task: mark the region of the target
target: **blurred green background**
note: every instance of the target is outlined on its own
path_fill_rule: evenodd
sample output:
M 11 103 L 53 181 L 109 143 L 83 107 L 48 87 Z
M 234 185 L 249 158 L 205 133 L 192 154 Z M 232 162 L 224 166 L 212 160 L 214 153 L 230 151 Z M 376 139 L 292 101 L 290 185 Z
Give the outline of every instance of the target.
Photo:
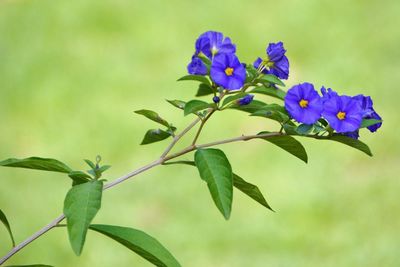
M 103 1 L 1 0 L 0 5 L 0 107 L 1 121 L 0 158 L 37 156 L 58 158 L 77 169 L 86 169 L 82 160 L 101 154 L 105 162 L 114 165 L 106 177 L 111 180 L 159 157 L 167 142 L 141 147 L 139 143 L 146 130 L 157 125 L 132 112 L 142 108 L 156 109 L 181 129 L 192 120 L 168 104 L 165 99 L 191 100 L 196 90 L 196 84 L 188 82 L 177 83 L 176 79 L 185 74 L 198 35 L 207 30 L 221 31 L 237 44 L 239 59 L 251 63 L 257 56 L 264 55 L 267 42 L 283 41 L 291 64 L 288 86 L 305 81 L 313 82 L 317 87 L 328 86 L 344 94 L 364 94 L 373 96 L 376 109 L 384 119 L 384 126 L 375 135 L 363 130 L 361 140 L 369 144 L 374 154 L 373 158 L 336 143 L 303 140 L 310 157 L 308 165 L 266 142 L 256 141 L 221 146 L 228 156 L 236 172 L 244 178 L 258 185 L 277 212 L 272 213 L 235 190 L 232 218 L 226 222 L 213 204 L 206 186 L 199 178 L 195 168 L 180 166 L 159 167 L 105 193 L 102 208 L 94 222 L 128 226 L 141 229 L 156 237 L 186 266 L 400 266 L 400 211 L 399 193 L 400 143 L 398 122 L 400 38 L 399 23 L 400 1 L 323 1 L 319 0 L 249 1 L 175 1 L 149 1 L 107 0 Z M 0 208 L 8 215 L 17 240 L 21 241 L 61 213 L 64 196 L 70 185 L 70 180 L 60 174 L 5 168 L 0 171 Z M 147 262 L 121 246 L 93 232 L 89 233 L 83 255 L 76 258 L 69 246 L 65 229 L 59 228 L 42 237 L 10 260 L 9 264 L 46 263 L 60 267 L 79 266 L 151 266 Z M 232 111 L 216 115 L 206 127 L 201 142 L 277 128 L 274 124 L 260 118 L 249 118 L 243 113 Z M 5 254 L 10 248 L 7 232 L 0 226 L 0 254 Z

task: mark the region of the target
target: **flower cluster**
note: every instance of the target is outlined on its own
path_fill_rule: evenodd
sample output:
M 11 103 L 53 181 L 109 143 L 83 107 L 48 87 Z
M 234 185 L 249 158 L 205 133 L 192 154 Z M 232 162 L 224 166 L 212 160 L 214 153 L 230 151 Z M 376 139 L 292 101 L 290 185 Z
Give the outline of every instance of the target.
M 227 90 L 237 90 L 242 88 L 246 79 L 246 73 L 245 64 L 241 63 L 236 54 L 236 46 L 229 37 L 224 37 L 222 33 L 213 31 L 209 31 L 200 35 L 196 41 L 195 46 L 195 52 L 190 63 L 187 67 L 188 73 L 194 75 L 205 75 L 210 74 L 211 79 L 217 85 Z M 266 52 L 267 54 L 265 59 L 258 58 L 254 63 L 254 67 L 261 73 L 268 74 L 272 74 L 282 79 L 287 79 L 289 74 L 289 63 L 288 59 L 285 55 L 286 51 L 283 46 L 282 42 L 268 44 Z M 210 59 L 211 65 L 208 70 L 206 63 Z
M 341 95 L 329 88 L 321 87 L 322 98 L 310 83 L 303 83 L 294 86 L 288 90 L 285 99 L 285 107 L 292 118 L 299 122 L 307 124 L 313 124 L 322 119 L 326 120 L 330 127 L 337 132 L 355 139 L 359 137 L 358 131 L 362 125 L 363 119 L 373 119 L 381 121 L 381 117 L 377 114 L 373 107 L 373 103 L 371 97 L 362 95 L 352 96 Z M 371 132 L 375 132 L 383 123 L 379 122 L 367 127 Z
M 230 39 L 219 32 L 207 31 L 199 36 L 195 43 L 195 52 L 187 68 L 189 74 L 195 75 L 194 79 L 202 82 L 203 89 L 208 87 L 207 92 L 202 92 L 198 95 L 214 94 L 212 101 L 217 109 L 223 108 L 247 106 L 255 102 L 257 106 L 241 107 L 256 116 L 263 116 L 278 121 L 285 130 L 285 126 L 296 127 L 295 132 L 301 134 L 314 132 L 323 135 L 327 132 L 330 136 L 335 132 L 358 140 L 359 134 L 359 129 L 366 127 L 373 133 L 382 126 L 382 119 L 374 109 L 371 97 L 362 95 L 351 96 L 341 95 L 329 88 L 322 87 L 320 93 L 315 89 L 313 84 L 305 82 L 294 86 L 286 92 L 278 87 L 285 84 L 281 81 L 289 78 L 289 62 L 283 42 L 269 43 L 266 48 L 266 56 L 257 58 L 252 64 L 242 63 L 236 54 L 236 46 Z M 268 105 L 261 101 L 253 101 L 254 93 L 267 95 L 284 100 L 284 107 L 277 105 Z M 240 95 L 223 100 L 224 96 L 241 93 Z M 203 103 L 199 108 L 209 106 Z M 305 125 L 297 125 L 293 120 Z

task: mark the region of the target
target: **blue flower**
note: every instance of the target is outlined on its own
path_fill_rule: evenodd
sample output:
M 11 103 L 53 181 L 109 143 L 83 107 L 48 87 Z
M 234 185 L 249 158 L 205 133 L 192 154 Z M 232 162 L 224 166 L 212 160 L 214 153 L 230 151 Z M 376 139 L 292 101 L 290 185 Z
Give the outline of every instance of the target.
M 214 58 L 211 66 L 210 75 L 213 81 L 218 85 L 228 90 L 233 90 L 240 89 L 243 85 L 245 81 L 246 77 L 246 71 L 245 69 L 238 59 L 235 54 L 231 54 L 219 53 Z
M 311 124 L 315 123 L 319 119 L 320 119 L 323 108 L 322 100 L 318 93 L 314 88 L 314 86 L 310 83 L 301 83 L 303 84 L 296 85 L 289 89 L 285 97 L 285 107 L 291 116 L 293 118 L 297 121 L 302 123 Z
M 207 68 L 207 67 L 204 63 L 199 57 L 193 56 L 192 59 L 192 61 L 188 64 L 187 69 L 189 74 L 196 75 L 206 75 L 208 71 Z
M 257 58 L 253 65 L 255 68 L 259 69 L 262 73 L 267 74 L 272 74 L 282 79 L 288 79 L 289 73 L 289 62 L 287 57 L 285 56 L 286 50 L 285 51 L 282 41 L 277 43 L 270 43 L 266 49 L 267 57 L 264 61 L 260 58 Z M 260 67 L 261 63 L 263 66 Z
M 348 96 L 333 96 L 324 102 L 324 109 L 322 114 L 324 118 L 328 121 L 330 125 L 336 132 L 341 133 L 353 132 L 359 129 L 361 125 L 362 119 L 362 110 L 361 106 L 359 102 Z
M 349 137 L 353 139 L 356 139 L 356 141 L 359 137 L 359 130 L 355 130 L 357 131 L 343 133 L 343 135 Z
M 332 97 L 338 96 L 337 92 L 334 91 L 330 88 L 327 89 L 323 86 L 321 89 L 322 97 L 322 101 L 324 102 L 328 100 Z
M 365 119 L 371 119 L 382 120 L 378 113 L 377 114 L 373 107 L 373 102 L 370 96 L 365 96 L 361 94 L 353 97 L 354 100 L 358 101 L 361 106 L 362 110 L 362 117 Z M 382 122 L 379 123 L 375 124 L 368 127 L 366 128 L 370 130 L 370 132 L 375 132 L 382 126 Z
M 213 31 L 207 31 L 199 36 L 197 40 L 195 45 L 196 51 L 195 55 L 202 53 L 210 59 L 219 53 L 236 53 L 236 47 L 231 41 L 230 37 L 224 37 L 222 33 Z
M 237 99 L 237 104 L 241 106 L 250 104 L 253 101 L 254 95 L 249 94 L 245 96 L 244 97 L 239 99 L 238 101 Z

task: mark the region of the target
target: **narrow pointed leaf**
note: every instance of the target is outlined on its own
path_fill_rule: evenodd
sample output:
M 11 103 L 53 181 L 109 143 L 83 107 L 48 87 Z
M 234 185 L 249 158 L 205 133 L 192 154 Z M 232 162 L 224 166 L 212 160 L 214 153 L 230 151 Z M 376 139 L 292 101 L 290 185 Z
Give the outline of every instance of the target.
M 185 106 L 186 102 L 179 100 L 167 100 L 167 102 L 168 102 L 172 105 L 178 108 L 183 110 Z
M 160 267 L 179 267 L 181 266 L 171 253 L 160 243 L 154 238 L 142 231 L 131 228 L 117 226 L 105 225 L 99 225 L 95 224 L 90 226 L 90 230 L 96 231 L 105 235 L 109 237 L 131 250 L 147 260 L 153 264 Z
M 178 81 L 199 81 L 199 82 L 207 84 L 211 86 L 211 82 L 204 76 L 198 75 L 187 75 L 185 76 L 184 76 L 178 79 Z
M 377 124 L 382 122 L 381 120 L 371 119 L 363 119 L 360 128 L 364 128 Z
M 50 265 L 38 264 L 34 264 L 32 265 L 13 265 L 3 266 L 6 267 L 54 267 Z
M 15 242 L 11 228 L 7 218 L 3 211 L 0 208 L 0 221 L 3 223 L 7 230 L 11 239 L 12 245 L 14 248 L 15 246 Z
M 204 96 L 209 95 L 214 93 L 214 91 L 210 85 L 203 83 L 201 84 L 200 84 L 197 91 L 196 96 Z
M 305 149 L 301 143 L 294 138 L 290 136 L 286 135 L 282 135 L 278 136 L 269 136 L 265 138 L 261 138 L 283 149 L 298 158 L 307 163 L 308 159 L 308 157 Z M 259 134 L 269 133 L 267 132 L 261 132 Z
M 269 205 L 260 191 L 257 186 L 247 182 L 239 176 L 234 173 L 233 174 L 233 186 L 259 203 L 265 207 L 273 211 L 273 210 Z M 188 161 L 182 160 L 180 161 L 167 162 L 163 164 L 165 165 L 182 164 L 191 166 L 196 167 L 196 165 L 194 161 Z
M 227 105 L 232 102 L 244 97 L 245 96 L 249 94 L 246 93 L 239 93 L 232 95 L 225 98 L 222 104 L 222 108 L 223 107 Z
M 281 86 L 285 86 L 285 84 L 276 76 L 272 74 L 268 74 L 264 75 L 258 79 L 256 80 L 259 82 L 266 82 L 279 85 Z
M 95 180 L 72 187 L 67 194 L 64 203 L 64 213 L 67 219 L 67 226 L 69 238 L 72 247 L 75 254 L 79 256 L 81 253 L 85 242 L 87 230 L 91 222 L 97 213 L 101 206 L 102 191 L 103 187 L 103 181 Z
M 223 152 L 217 149 L 198 149 L 195 154 L 195 163 L 202 179 L 207 182 L 208 187 L 215 204 L 226 219 L 229 219 L 231 211 L 233 194 L 233 177 L 231 165 Z
M 196 113 L 197 112 L 208 108 L 212 106 L 212 104 L 203 101 L 197 100 L 192 100 L 188 102 L 187 102 L 184 109 L 184 114 L 185 116 L 192 113 Z
M 259 110 L 266 105 L 267 105 L 266 103 L 258 100 L 253 100 L 250 104 L 241 106 L 239 105 L 234 105 L 228 108 L 233 109 L 234 109 L 242 111 L 249 113 L 253 113 Z
M 262 86 L 258 86 L 251 91 L 251 93 L 256 93 L 271 96 L 277 98 L 281 100 L 284 100 L 286 93 L 286 92 L 278 88 Z
M 314 137 L 314 138 L 322 140 L 329 140 L 339 142 L 343 144 L 347 145 L 363 152 L 368 155 L 372 157 L 373 156 L 370 149 L 366 144 L 359 140 L 354 139 L 349 137 L 337 134 L 334 135 L 330 137 Z
M 239 176 L 235 174 L 233 174 L 233 185 L 238 189 L 251 198 L 259 203 L 263 206 L 273 211 L 273 210 L 270 206 L 265 199 L 263 195 L 257 186 L 247 182 L 242 178 Z
M 55 159 L 48 158 L 32 157 L 28 157 L 30 158 L 20 159 L 12 158 L 2 161 L 0 161 L 0 166 L 15 167 L 32 169 L 48 171 L 67 173 L 69 173 L 73 170 L 65 164 Z
M 141 143 L 141 145 L 150 144 L 152 143 L 161 141 L 166 139 L 172 135 L 168 132 L 160 129 L 151 129 L 147 131 Z
M 167 127 L 170 127 L 170 124 L 165 120 L 159 116 L 159 114 L 151 110 L 141 109 L 143 110 L 138 110 L 134 112 L 141 115 L 142 115 L 149 119 Z

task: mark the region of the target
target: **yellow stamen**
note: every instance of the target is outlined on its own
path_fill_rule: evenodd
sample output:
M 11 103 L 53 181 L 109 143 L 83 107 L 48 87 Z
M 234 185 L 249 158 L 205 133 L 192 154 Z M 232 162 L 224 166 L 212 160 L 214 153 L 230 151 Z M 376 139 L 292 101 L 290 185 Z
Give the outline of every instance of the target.
M 339 120 L 344 120 L 346 116 L 346 113 L 341 111 L 336 114 L 338 115 L 336 115 Z
M 234 69 L 229 67 L 228 66 L 225 70 L 226 75 L 228 76 L 232 76 L 234 71 Z
M 300 101 L 299 102 L 300 107 L 305 108 L 308 106 L 308 101 L 304 99 L 300 99 L 302 100 Z

